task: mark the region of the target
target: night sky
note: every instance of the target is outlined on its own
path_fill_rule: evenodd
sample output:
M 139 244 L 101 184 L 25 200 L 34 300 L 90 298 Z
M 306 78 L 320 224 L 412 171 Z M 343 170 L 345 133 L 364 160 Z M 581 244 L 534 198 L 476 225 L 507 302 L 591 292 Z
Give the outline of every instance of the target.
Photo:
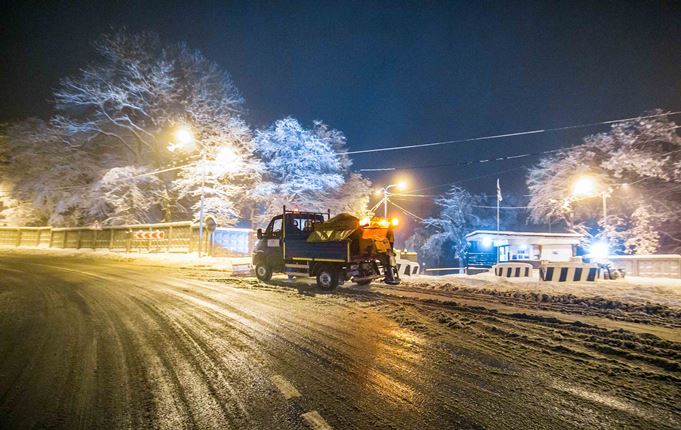
M 0 121 L 50 115 L 49 97 L 59 78 L 74 73 L 94 55 L 89 42 L 112 26 L 158 32 L 166 42 L 186 41 L 229 71 L 246 100 L 247 119 L 253 127 L 263 126 L 289 114 L 307 123 L 317 118 L 346 133 L 351 150 L 447 140 L 616 119 L 635 116 L 652 109 L 681 110 L 681 2 L 630 1 L 596 2 L 452 2 L 197 2 L 84 2 L 29 1 L 0 9 Z M 353 157 L 356 168 L 428 165 L 545 150 L 578 143 L 583 135 L 600 130 L 595 128 L 567 132 Z M 399 174 L 411 177 L 412 189 L 429 187 L 428 194 L 447 190 L 433 186 L 460 180 L 471 191 L 493 193 L 497 175 L 505 191 L 524 194 L 524 168 L 537 159 L 526 159 L 460 167 L 450 166 L 388 174 L 368 174 L 380 186 Z M 428 209 L 412 202 L 410 208 L 425 215 Z

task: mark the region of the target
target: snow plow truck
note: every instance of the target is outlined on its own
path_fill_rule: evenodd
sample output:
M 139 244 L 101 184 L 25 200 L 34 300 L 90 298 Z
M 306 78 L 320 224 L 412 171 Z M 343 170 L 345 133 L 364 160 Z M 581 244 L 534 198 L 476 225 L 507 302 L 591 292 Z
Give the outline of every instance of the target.
M 306 212 L 295 210 L 287 210 L 285 206 L 282 213 L 272 218 L 265 230 L 257 229 L 258 239 L 254 248 L 253 261 L 257 278 L 265 283 L 271 279 L 273 272 L 286 273 L 290 278 L 299 277 L 316 277 L 317 285 L 320 289 L 332 290 L 346 281 L 351 281 L 364 286 L 374 280 L 381 279 L 388 284 L 395 285 L 400 283 L 393 246 L 394 240 L 393 230 L 398 221 L 381 218 L 366 218 L 361 220 L 349 214 L 343 213 L 331 218 L 330 213 Z

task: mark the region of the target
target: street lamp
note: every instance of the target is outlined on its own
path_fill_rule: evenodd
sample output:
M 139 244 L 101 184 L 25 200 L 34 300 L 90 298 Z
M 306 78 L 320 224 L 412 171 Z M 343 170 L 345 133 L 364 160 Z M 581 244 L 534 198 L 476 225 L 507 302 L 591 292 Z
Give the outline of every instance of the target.
M 584 197 L 589 197 L 594 195 L 595 189 L 595 181 L 592 177 L 588 176 L 583 176 L 576 180 L 573 186 L 572 192 L 573 196 Z
M 407 187 L 406 181 L 399 181 L 398 183 L 392 184 L 387 186 L 382 189 L 383 198 L 382 200 L 384 208 L 384 217 L 387 218 L 387 207 L 389 199 L 389 195 L 390 195 L 388 191 L 392 188 L 396 188 L 401 191 L 405 190 Z
M 607 241 L 607 198 L 609 195 L 610 189 L 603 190 L 599 193 L 596 192 L 596 183 L 593 177 L 587 176 L 583 176 L 578 178 L 573 185 L 572 194 L 575 197 L 582 197 L 586 198 L 600 195 L 602 199 L 602 215 L 604 232 Z
M 180 144 L 185 146 L 189 146 L 190 144 L 194 143 L 194 137 L 192 131 L 188 127 L 184 126 L 176 130 L 175 135 L 176 141 Z
M 192 144 L 197 143 L 203 147 L 202 158 L 201 162 L 203 166 L 202 167 L 200 203 L 199 228 L 199 236 L 198 257 L 202 257 L 203 233 L 204 218 L 205 196 L 206 159 L 206 147 L 200 142 L 195 139 L 190 128 L 184 126 L 179 128 L 174 132 L 175 136 L 176 142 L 169 144 L 168 149 L 172 152 L 179 148 L 182 148 L 186 150 L 190 148 Z

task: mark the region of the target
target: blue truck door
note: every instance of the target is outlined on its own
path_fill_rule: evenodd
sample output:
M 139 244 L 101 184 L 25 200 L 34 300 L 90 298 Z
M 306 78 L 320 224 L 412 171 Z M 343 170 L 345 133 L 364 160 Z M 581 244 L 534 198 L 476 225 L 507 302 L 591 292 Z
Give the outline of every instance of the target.
M 266 259 L 269 265 L 275 267 L 281 264 L 282 260 L 282 218 L 281 216 L 273 218 L 266 230 L 263 238 L 265 247 L 264 248 Z

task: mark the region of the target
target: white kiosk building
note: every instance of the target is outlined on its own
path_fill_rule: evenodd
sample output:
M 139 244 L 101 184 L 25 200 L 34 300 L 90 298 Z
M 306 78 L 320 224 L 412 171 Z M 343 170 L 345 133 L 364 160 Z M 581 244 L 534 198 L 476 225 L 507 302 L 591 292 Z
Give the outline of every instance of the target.
M 571 257 L 575 256 L 577 246 L 582 239 L 582 235 L 573 233 L 550 233 L 478 230 L 466 235 L 468 246 L 466 255 L 468 266 L 489 267 L 499 262 L 510 262 L 514 261 L 532 263 L 536 268 L 541 260 L 558 261 L 570 261 Z

